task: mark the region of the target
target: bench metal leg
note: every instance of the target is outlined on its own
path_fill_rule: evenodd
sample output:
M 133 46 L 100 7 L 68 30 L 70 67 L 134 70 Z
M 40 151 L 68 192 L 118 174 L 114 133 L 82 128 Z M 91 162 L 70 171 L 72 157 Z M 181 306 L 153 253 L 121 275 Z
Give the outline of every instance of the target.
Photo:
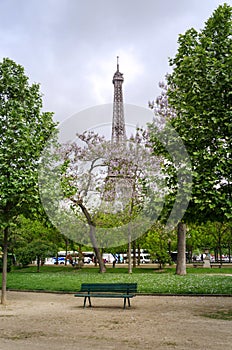
M 84 303 L 83 307 L 85 308 L 86 304 L 86 301 L 87 297 L 84 297 Z
M 126 299 L 128 301 L 128 305 L 130 308 L 130 298 L 126 298 L 125 296 L 124 301 L 124 310 L 126 307 Z
M 86 304 L 87 297 L 88 298 L 89 306 L 89 307 L 93 306 L 91 305 L 91 301 L 90 296 L 85 296 L 84 299 L 84 303 L 83 307 L 85 308 Z

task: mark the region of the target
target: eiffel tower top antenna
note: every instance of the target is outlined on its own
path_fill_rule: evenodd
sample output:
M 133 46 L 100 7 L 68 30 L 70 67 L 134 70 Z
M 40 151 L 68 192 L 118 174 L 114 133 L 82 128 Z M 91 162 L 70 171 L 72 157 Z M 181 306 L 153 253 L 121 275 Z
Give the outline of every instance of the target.
M 124 113 L 123 98 L 122 85 L 124 80 L 123 75 L 119 70 L 119 56 L 117 56 L 117 70 L 114 75 L 113 77 L 114 91 L 113 114 L 112 129 L 112 134 L 111 141 L 117 143 L 124 141 L 126 137 L 125 126 Z

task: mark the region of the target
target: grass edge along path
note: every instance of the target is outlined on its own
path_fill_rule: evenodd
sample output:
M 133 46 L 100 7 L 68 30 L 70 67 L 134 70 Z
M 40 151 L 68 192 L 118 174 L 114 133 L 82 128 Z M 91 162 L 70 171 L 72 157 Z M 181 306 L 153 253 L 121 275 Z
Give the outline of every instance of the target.
M 106 274 L 99 274 L 98 268 L 90 267 L 92 268 L 85 267 L 80 270 L 71 267 L 49 266 L 42 267 L 40 273 L 36 273 L 36 266 L 20 269 L 16 269 L 9 273 L 7 279 L 7 290 L 31 291 L 74 293 L 80 289 L 81 283 L 121 283 L 125 282 L 134 283 L 138 283 L 138 294 L 167 295 L 209 295 L 213 296 L 217 295 L 232 296 L 232 268 L 218 269 L 198 269 L 188 268 L 186 276 L 179 276 L 175 274 L 175 268 L 167 268 L 161 271 L 153 268 L 134 268 L 132 274 L 127 274 L 127 268 L 108 268 Z

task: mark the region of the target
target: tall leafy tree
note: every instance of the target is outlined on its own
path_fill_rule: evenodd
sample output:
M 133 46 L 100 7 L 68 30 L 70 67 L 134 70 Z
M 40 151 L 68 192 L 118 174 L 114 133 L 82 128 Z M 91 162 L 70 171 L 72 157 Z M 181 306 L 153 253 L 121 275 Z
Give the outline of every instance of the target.
M 183 222 L 179 224 L 180 232 L 180 238 L 182 242 L 182 250 L 185 238 L 185 223 L 189 221 L 199 221 L 203 222 L 208 220 L 222 222 L 230 221 L 232 216 L 231 199 L 231 147 L 232 94 L 231 90 L 232 80 L 231 70 L 232 62 L 232 7 L 225 4 L 216 9 L 205 25 L 204 29 L 198 32 L 194 28 L 187 30 L 185 34 L 179 36 L 178 42 L 179 46 L 175 57 L 169 61 L 173 71 L 167 78 L 168 85 L 167 90 L 167 100 L 169 108 L 165 110 L 158 99 L 158 104 L 163 112 L 174 111 L 175 116 L 171 115 L 170 122 L 182 139 L 192 163 L 193 177 L 192 197 L 187 210 L 183 218 Z M 177 272 L 181 274 L 185 273 L 183 266 L 184 257 Z M 174 178 L 174 171 L 168 174 Z M 163 96 L 161 103 L 166 99 Z
M 6 303 L 6 279 L 7 253 L 10 230 L 12 224 L 17 216 L 21 214 L 27 214 L 35 209 L 39 204 L 39 197 L 37 185 L 37 167 L 40 155 L 50 135 L 55 129 L 55 124 L 52 119 L 52 113 L 46 112 L 41 112 L 42 106 L 42 99 L 39 84 L 30 84 L 22 66 L 6 57 L 0 64 L 0 172 L 0 180 L 1 184 L 0 193 L 0 227 L 3 232 L 3 251 L 4 255 L 3 262 L 2 288 L 1 303 Z
M 193 194 L 187 214 L 191 217 L 193 213 L 195 218 L 224 222 L 232 218 L 231 203 L 231 168 L 232 164 L 231 155 L 232 144 L 231 137 L 232 102 L 232 77 L 231 73 L 232 61 L 232 7 L 226 4 L 218 7 L 206 23 L 204 29 L 198 33 L 195 29 L 191 29 L 179 37 L 179 48 L 175 58 L 170 61 L 173 71 L 168 77 L 168 92 L 169 102 L 175 109 L 177 116 L 172 119 L 172 124 L 184 142 L 191 160 L 193 168 Z

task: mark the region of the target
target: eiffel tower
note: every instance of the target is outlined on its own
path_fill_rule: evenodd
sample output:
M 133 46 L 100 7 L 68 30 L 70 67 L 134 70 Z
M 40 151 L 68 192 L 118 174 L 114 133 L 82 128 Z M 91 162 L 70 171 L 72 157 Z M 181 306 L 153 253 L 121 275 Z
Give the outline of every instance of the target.
M 117 55 L 117 70 L 113 76 L 114 92 L 113 114 L 112 129 L 112 134 L 111 141 L 115 143 L 119 143 L 120 142 L 125 141 L 126 137 L 125 124 L 124 113 L 123 98 L 122 85 L 124 80 L 123 75 L 119 70 L 119 58 Z
M 105 190 L 103 196 L 104 201 L 114 203 L 114 208 L 122 209 L 128 201 L 128 198 L 130 198 L 132 191 L 131 178 L 128 169 L 129 165 L 127 159 L 123 159 L 118 154 L 118 157 L 111 159 L 108 168 L 108 174 L 105 181 Z M 122 89 L 122 85 L 124 80 L 123 75 L 119 70 L 119 58 L 117 55 L 117 69 L 113 77 L 114 91 L 113 113 L 111 142 L 112 146 L 118 148 L 122 145 L 126 147 L 126 135 L 124 113 L 123 94 Z

